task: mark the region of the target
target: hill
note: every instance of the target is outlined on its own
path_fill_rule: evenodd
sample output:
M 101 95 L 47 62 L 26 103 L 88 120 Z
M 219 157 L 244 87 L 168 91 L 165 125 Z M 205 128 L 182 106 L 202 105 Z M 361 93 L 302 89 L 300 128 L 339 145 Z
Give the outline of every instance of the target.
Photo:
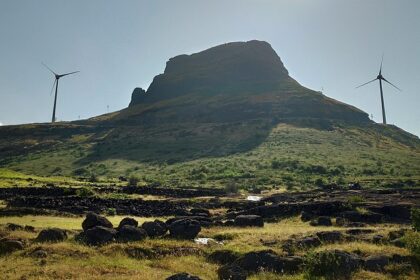
M 139 88 L 134 89 L 129 107 L 120 111 L 77 122 L 51 124 L 37 124 L 0 127 L 0 166 L 30 174 L 46 175 L 87 176 L 93 173 L 104 178 L 137 175 L 146 183 L 158 182 L 172 186 L 198 185 L 221 186 L 234 182 L 245 188 L 266 188 L 271 186 L 293 188 L 310 187 L 318 180 L 343 182 L 361 180 L 371 185 L 400 183 L 412 185 L 419 184 L 420 171 L 419 138 L 392 126 L 385 126 L 372 123 L 365 112 L 302 86 L 289 75 L 281 60 L 268 43 L 259 41 L 249 41 L 224 44 L 195 54 L 178 56 L 168 60 L 164 73 L 156 76 L 147 91 Z

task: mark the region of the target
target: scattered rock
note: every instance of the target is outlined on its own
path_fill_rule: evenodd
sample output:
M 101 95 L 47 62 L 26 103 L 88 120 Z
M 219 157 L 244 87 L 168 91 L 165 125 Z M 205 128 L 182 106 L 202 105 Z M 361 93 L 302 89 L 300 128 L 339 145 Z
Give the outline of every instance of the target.
M 102 245 L 110 242 L 114 240 L 115 237 L 117 232 L 113 229 L 108 227 L 100 226 L 96 226 L 85 231 L 84 234 L 83 238 L 87 245 Z
M 211 262 L 223 265 L 230 264 L 232 263 L 240 257 L 239 253 L 233 251 L 227 250 L 217 250 L 208 255 L 207 259 Z
M 321 242 L 319 238 L 317 237 L 307 237 L 303 238 L 298 240 L 297 239 L 295 243 L 297 247 L 304 248 L 317 247 L 321 245 Z
M 364 268 L 369 271 L 383 271 L 390 261 L 390 259 L 388 256 L 382 255 L 378 255 L 376 256 L 370 256 L 365 259 L 364 264 Z
M 118 228 L 120 228 L 125 225 L 128 225 L 136 227 L 138 226 L 138 221 L 133 218 L 127 217 L 126 217 L 122 219 L 119 224 Z
M 129 225 L 123 225 L 122 227 L 118 229 L 118 231 L 116 235 L 116 240 L 120 242 L 140 241 L 146 238 L 147 237 L 147 233 L 144 229 L 136 227 Z
M 395 246 L 400 248 L 404 248 L 405 246 L 405 241 L 404 243 L 403 238 L 397 238 L 399 239 L 392 240 L 390 243 Z
M 227 265 L 220 267 L 218 270 L 218 276 L 220 280 L 246 280 L 247 276 L 247 272 L 243 269 L 240 267 L 236 265 Z
M 370 212 L 364 213 L 360 213 L 357 211 L 346 211 L 341 214 L 342 217 L 351 222 L 373 223 L 378 223 L 382 222 L 383 218 L 383 215 L 378 213 Z
M 182 219 L 184 220 L 179 220 L 172 223 L 169 225 L 170 236 L 174 238 L 187 239 L 194 239 L 198 234 L 201 230 L 201 226 L 199 222 L 195 220 L 187 219 Z
M 372 236 L 372 240 L 371 238 L 372 243 L 378 244 L 383 242 L 384 240 L 384 236 L 382 235 L 377 234 L 377 235 Z
M 301 214 L 301 219 L 303 222 L 307 222 L 313 219 L 314 217 L 315 216 L 311 213 L 304 211 Z
M 35 258 L 46 258 L 48 255 L 48 253 L 44 250 L 40 248 L 38 248 L 36 249 L 30 253 L 30 257 L 31 256 Z
M 343 238 L 343 234 L 339 231 L 324 231 L 320 232 L 317 232 L 316 234 L 319 239 L 324 242 L 337 242 L 342 240 Z
M 196 276 L 193 276 L 187 273 L 180 273 L 173 275 L 165 279 L 168 280 L 200 280 L 200 278 Z
M 21 225 L 20 225 L 12 223 L 8 223 L 6 226 L 6 230 L 13 231 L 19 230 L 23 230 L 25 228 Z
M 332 222 L 330 217 L 325 216 L 321 216 L 311 221 L 310 224 L 312 226 L 332 226 Z
M 24 249 L 24 245 L 22 241 L 13 239 L 5 238 L 1 239 L 0 240 L 0 255 L 9 254 L 15 251 Z
M 200 208 L 194 208 L 190 210 L 191 214 L 196 215 L 200 215 L 208 217 L 210 217 L 210 211 L 208 209 Z
M 264 223 L 262 217 L 257 215 L 240 215 L 236 217 L 234 221 L 235 226 L 245 227 L 250 226 L 263 227 L 264 225 Z
M 350 229 L 346 230 L 346 233 L 350 235 L 354 235 L 369 234 L 374 232 L 374 230 L 370 229 L 363 229 L 357 228 L 355 229 Z
M 141 227 L 146 231 L 148 236 L 151 237 L 157 237 L 165 235 L 168 229 L 166 223 L 163 222 L 159 220 L 154 220 L 156 221 L 144 222 Z
M 357 182 L 355 183 L 349 183 L 348 185 L 348 189 L 351 190 L 361 190 L 362 188 L 361 184 Z
M 66 240 L 67 239 L 67 235 L 66 231 L 58 228 L 48 228 L 50 229 L 45 229 L 41 231 L 38 235 L 36 239 L 36 241 L 41 242 L 61 242 Z
M 101 226 L 107 228 L 113 228 L 113 226 L 111 222 L 106 218 L 95 213 L 91 212 L 89 212 L 86 216 L 85 220 L 82 223 L 82 227 L 85 231 L 89 229 L 93 228 L 97 226 Z
M 35 228 L 33 226 L 25 225 L 24 230 L 30 232 L 35 232 Z
M 397 239 L 398 239 L 404 236 L 406 231 L 405 229 L 399 229 L 401 230 L 391 231 L 388 233 L 388 239 L 391 241 Z

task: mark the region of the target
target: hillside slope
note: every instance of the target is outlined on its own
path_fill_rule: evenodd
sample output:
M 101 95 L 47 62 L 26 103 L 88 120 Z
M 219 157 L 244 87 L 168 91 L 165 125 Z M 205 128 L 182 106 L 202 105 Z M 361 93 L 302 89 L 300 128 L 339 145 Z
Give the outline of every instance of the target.
M 138 175 L 146 182 L 159 182 L 169 185 L 199 185 L 220 186 L 235 182 L 246 188 L 276 186 L 298 187 L 313 186 L 317 179 L 345 181 L 364 180 L 370 184 L 402 181 L 418 185 L 420 174 L 419 138 L 392 126 L 383 126 L 371 122 L 365 112 L 306 88 L 291 78 L 280 59 L 268 43 L 259 41 L 231 43 L 217 46 L 196 54 L 178 56 L 169 60 L 164 73 L 156 76 L 147 91 L 135 88 L 129 107 L 120 111 L 86 120 L 68 123 L 40 124 L 0 127 L 0 166 L 32 174 L 47 175 L 88 176 L 92 173 L 105 177 Z

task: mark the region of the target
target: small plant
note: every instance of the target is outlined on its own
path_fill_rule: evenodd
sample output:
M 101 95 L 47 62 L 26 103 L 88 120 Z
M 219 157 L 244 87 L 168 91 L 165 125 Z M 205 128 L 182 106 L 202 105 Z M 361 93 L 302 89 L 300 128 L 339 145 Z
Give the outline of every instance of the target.
M 420 208 L 412 208 L 411 212 L 411 216 L 412 224 L 414 230 L 420 232 Z
M 88 188 L 84 187 L 80 188 L 76 190 L 76 195 L 80 197 L 89 197 L 95 195 L 95 192 Z
M 128 186 L 137 186 L 137 185 L 139 181 L 139 177 L 135 176 L 136 175 L 131 175 L 128 180 Z
M 359 195 L 353 195 L 348 197 L 348 203 L 352 205 L 355 204 L 357 204 L 365 202 L 365 201 L 364 197 L 363 197 Z
M 115 208 L 108 208 L 106 212 L 107 214 L 108 215 L 113 216 L 117 214 L 117 212 Z

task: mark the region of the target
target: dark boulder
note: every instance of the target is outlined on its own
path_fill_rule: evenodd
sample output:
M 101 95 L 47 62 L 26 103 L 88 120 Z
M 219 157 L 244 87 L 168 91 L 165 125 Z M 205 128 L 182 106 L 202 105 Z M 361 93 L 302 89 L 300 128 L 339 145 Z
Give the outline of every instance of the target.
M 128 225 L 136 227 L 138 226 L 138 221 L 133 218 L 127 217 L 126 217 L 122 219 L 119 224 L 118 228 L 120 228 L 125 225 Z
M 319 239 L 324 242 L 328 242 L 332 243 L 333 242 L 337 242 L 343 239 L 343 234 L 339 231 L 324 231 L 320 232 L 317 232 L 316 234 Z
M 230 227 L 234 226 L 235 224 L 234 220 L 226 220 L 223 224 L 223 226 Z
M 307 237 L 298 240 L 297 239 L 295 243 L 297 247 L 304 248 L 317 247 L 321 245 L 321 242 L 319 238 L 317 237 L 309 237 L 311 236 Z
M 41 242 L 59 242 L 64 241 L 67 239 L 67 235 L 66 231 L 58 228 L 51 228 L 49 229 L 45 229 L 41 231 L 38 235 L 36 239 L 36 241 Z
M 399 229 L 401 230 L 390 231 L 388 234 L 388 239 L 391 241 L 401 238 L 405 235 L 406 231 L 405 229 Z
M 360 213 L 357 211 L 346 211 L 341 214 L 342 217 L 351 222 L 373 223 L 378 223 L 382 222 L 383 218 L 383 215 L 378 213 L 370 212 L 364 213 Z
M 365 229 L 357 228 L 355 229 L 350 229 L 346 230 L 346 234 L 352 235 L 356 235 L 369 234 L 374 232 L 374 230 L 370 229 Z
M 30 232 L 35 232 L 35 228 L 33 226 L 25 225 L 24 230 Z
M 357 182 L 356 183 L 352 183 L 348 184 L 348 189 L 351 190 L 361 190 L 362 188 L 361 184 Z
M 246 280 L 247 276 L 247 272 L 242 268 L 240 266 L 234 265 L 224 265 L 218 269 L 218 276 L 220 280 Z
M 324 251 L 317 253 L 308 260 L 308 264 L 306 265 L 308 268 L 308 274 L 313 277 L 324 277 L 328 279 L 350 279 L 352 274 L 361 266 L 362 260 L 357 255 L 349 253 L 344 251 L 338 250 L 331 250 L 329 251 Z
M 301 219 L 303 222 L 307 222 L 313 219 L 314 217 L 315 216 L 311 213 L 304 211 L 301 214 Z
M 383 242 L 384 240 L 384 236 L 379 234 L 372 236 L 371 241 L 373 243 L 378 244 Z
M 223 265 L 230 264 L 232 263 L 240 257 L 239 253 L 233 251 L 227 250 L 217 250 L 208 255 L 207 259 L 211 262 Z
M 165 279 L 168 280 L 199 280 L 201 279 L 197 276 L 193 276 L 187 273 L 180 273 L 173 275 Z
M 102 245 L 110 242 L 114 240 L 115 237 L 117 232 L 113 229 L 108 227 L 100 226 L 96 226 L 85 231 L 84 233 L 83 240 L 89 245 Z
M 11 239 L 7 238 L 2 238 L 4 239 L 0 239 L 0 255 L 9 254 L 15 251 L 24 249 L 24 245 L 22 241 L 18 240 Z
M 25 228 L 21 225 L 12 223 L 8 223 L 6 226 L 6 230 L 13 231 L 19 230 L 23 230 Z
M 382 255 L 378 255 L 376 256 L 370 256 L 365 259 L 364 264 L 364 269 L 368 270 L 369 271 L 384 271 L 386 265 L 387 267 L 388 263 L 389 265 L 390 259 L 388 256 Z
M 147 237 L 147 233 L 144 229 L 136 227 L 129 225 L 123 225 L 122 227 L 118 229 L 116 236 L 116 241 L 120 242 L 141 241 Z
M 240 215 L 236 217 L 234 221 L 235 226 L 244 227 L 251 226 L 262 227 L 264 226 L 264 222 L 262 217 L 257 215 Z
M 182 219 L 184 220 L 179 220 L 174 222 L 170 224 L 169 228 L 170 236 L 174 238 L 187 239 L 194 239 L 198 234 L 201 230 L 201 226 L 199 222 L 195 220 L 189 219 Z
M 48 253 L 44 250 L 40 248 L 37 248 L 31 252 L 30 255 L 31 257 L 38 258 L 42 259 L 47 257 L 48 255 Z
M 84 231 L 95 227 L 98 226 L 109 228 L 113 228 L 113 226 L 111 222 L 106 218 L 95 213 L 91 212 L 89 212 L 86 216 L 85 220 L 82 223 L 82 227 Z
M 167 224 L 159 220 L 154 220 L 156 221 L 144 222 L 141 227 L 146 231 L 148 236 L 151 237 L 157 237 L 165 235 L 168 229 Z
M 190 210 L 190 213 L 193 215 L 203 216 L 210 217 L 210 211 L 208 209 L 200 208 L 194 208 Z
M 332 222 L 330 217 L 325 216 L 321 216 L 317 218 L 316 219 L 311 221 L 310 224 L 312 226 L 332 226 Z

